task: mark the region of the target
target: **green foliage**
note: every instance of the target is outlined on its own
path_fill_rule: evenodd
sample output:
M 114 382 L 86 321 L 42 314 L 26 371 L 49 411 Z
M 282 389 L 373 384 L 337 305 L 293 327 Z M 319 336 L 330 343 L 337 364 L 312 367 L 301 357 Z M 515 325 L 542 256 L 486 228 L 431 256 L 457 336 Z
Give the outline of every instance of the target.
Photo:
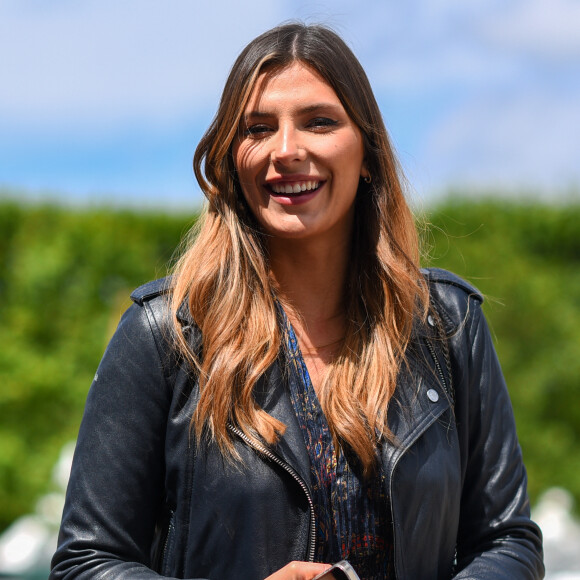
M 451 199 L 437 207 L 430 217 L 431 226 L 426 237 L 431 250 L 425 262 L 430 265 L 450 269 L 472 282 L 486 295 L 485 311 L 496 342 L 496 346 L 508 384 L 529 479 L 529 488 L 532 500 L 548 487 L 561 486 L 571 491 L 580 505 L 580 409 L 575 398 L 580 394 L 580 204 L 553 206 L 543 204 L 492 200 L 475 202 L 458 199 Z
M 0 529 L 33 507 L 38 496 L 51 488 L 50 473 L 63 444 L 76 437 L 87 391 L 107 341 L 126 305 L 130 291 L 145 281 L 164 275 L 178 241 L 196 218 L 102 209 L 71 210 L 55 206 L 26 206 L 13 202 L 0 202 L 0 477 Z M 580 371 L 580 267 L 579 205 L 553 207 L 549 205 L 451 199 L 437 206 L 428 216 L 431 222 L 424 239 L 431 249 L 425 263 L 455 271 L 478 286 L 487 296 L 485 307 L 512 396 L 521 443 L 528 469 L 532 499 L 549 486 L 560 485 L 572 491 L 580 504 L 580 406 L 575 405 Z
M 18 516 L 29 511 L 40 494 L 49 488 L 51 470 L 64 443 L 76 437 L 88 387 L 108 339 L 122 312 L 129 304 L 128 294 L 135 287 L 153 278 L 165 275 L 166 267 L 182 235 L 193 218 L 102 210 L 68 210 L 54 206 L 26 207 L 7 202 L 0 205 L 0 417 L 0 530 Z

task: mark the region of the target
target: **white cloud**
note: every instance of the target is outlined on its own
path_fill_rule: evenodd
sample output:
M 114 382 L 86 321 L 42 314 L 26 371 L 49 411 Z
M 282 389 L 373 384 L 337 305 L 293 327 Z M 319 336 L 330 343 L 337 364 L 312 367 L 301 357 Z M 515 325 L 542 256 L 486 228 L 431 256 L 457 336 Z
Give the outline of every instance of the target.
M 479 28 L 481 15 L 487 12 L 497 13 L 496 2 L 471 1 L 464 4 L 438 0 L 411 0 L 396 8 L 390 2 L 378 6 L 370 21 L 381 24 L 369 29 L 364 41 L 365 58 L 369 56 L 368 65 L 378 87 L 385 90 L 400 92 L 412 92 L 438 88 L 450 84 L 480 83 L 484 78 L 504 77 L 510 73 L 510 63 L 495 63 L 482 42 Z
M 473 187 L 507 187 L 513 189 L 524 187 L 539 191 L 567 187 L 580 184 L 580 168 L 578 164 L 577 136 L 580 131 L 580 109 L 574 96 L 553 95 L 549 89 L 543 92 L 530 93 L 505 100 L 500 98 L 471 101 L 439 122 L 427 138 L 421 156 L 424 165 L 423 169 L 430 175 L 429 180 L 435 183 L 452 183 L 469 185 Z
M 368 21 L 375 24 L 368 26 L 361 40 L 364 51 L 363 57 L 379 89 L 404 93 L 439 89 L 448 86 L 463 87 L 499 86 L 509 82 L 516 82 L 532 68 L 539 67 L 542 61 L 550 61 L 550 65 L 567 66 L 580 55 L 580 3 L 576 0 L 472 0 L 468 2 L 450 2 L 446 0 L 410 0 L 395 7 L 391 1 L 375 5 Z
M 278 16 L 275 5 L 267 0 L 253 0 L 251 20 L 244 4 L 235 2 L 191 2 L 182 0 L 125 2 L 110 0 L 75 2 L 62 0 L 45 3 L 14 0 L 2 3 L 0 10 L 0 74 L 4 88 L 0 94 L 0 109 L 2 116 L 16 118 L 23 124 L 61 123 L 97 125 L 103 122 L 113 124 L 122 120 L 149 116 L 162 122 L 179 119 L 205 104 L 208 99 L 216 103 L 220 87 L 235 56 L 246 42 L 271 24 Z
M 460 3 L 443 0 L 411 1 L 395 12 L 387 2 L 371 19 L 385 23 L 383 36 L 376 30 L 363 41 L 365 57 L 373 47 L 382 46 L 366 64 L 381 101 L 391 103 L 390 115 L 397 116 L 397 106 L 407 114 L 405 102 L 412 102 L 418 116 L 415 142 L 404 161 L 419 191 L 444 189 L 451 184 L 465 184 L 474 187 L 495 187 L 548 189 L 580 184 L 577 138 L 580 128 L 580 76 L 577 71 L 580 41 L 580 4 L 575 0 L 497 0 Z
M 533 56 L 558 61 L 562 60 L 566 61 L 580 58 L 580 2 L 576 0 L 519 0 L 507 5 L 506 9 L 501 18 L 489 19 L 485 27 L 485 31 L 490 41 L 510 49 L 528 53 Z
M 56 0 L 49 3 L 30 0 L 5 0 L 0 6 L 0 72 L 4 88 L 0 95 L 0 114 L 30 124 L 49 122 L 92 123 L 96 125 L 145 116 L 163 123 L 189 116 L 196 107 L 214 107 L 227 72 L 239 49 L 258 33 L 288 17 L 303 17 L 329 22 L 348 39 L 367 68 L 377 90 L 400 91 L 436 90 L 449 85 L 470 86 L 504 82 L 517 76 L 522 64 L 518 56 L 530 50 L 550 56 L 577 54 L 580 49 L 579 19 L 580 5 L 576 0 L 472 0 L 468 3 L 443 0 L 410 0 L 404 3 L 370 0 L 354 3 L 342 0 L 309 3 L 253 0 L 243 3 L 226 0 L 203 3 L 184 0 L 96 1 L 77 2 Z
M 543 181 L 569 179 L 579 181 L 576 147 L 570 135 L 579 134 L 580 78 L 575 69 L 580 55 L 579 0 L 470 0 L 466 2 L 443 0 L 319 0 L 214 0 L 207 2 L 188 0 L 50 0 L 1 0 L 0 5 L 0 124 L 0 149 L 7 152 L 18 141 L 18 151 L 26 158 L 26 141 L 42 143 L 45 151 L 63 146 L 63 151 L 86 146 L 85 159 L 101 154 L 102 168 L 95 169 L 93 180 L 101 169 L 113 183 L 105 161 L 119 150 L 119 141 L 129 151 L 144 133 L 151 140 L 159 139 L 169 155 L 174 156 L 185 127 L 205 127 L 214 111 L 228 70 L 241 48 L 256 35 L 288 18 L 327 22 L 341 33 L 364 64 L 379 99 L 397 119 L 397 141 L 402 143 L 417 173 L 427 173 L 434 187 L 461 180 Z M 129 166 L 116 167 L 121 185 L 138 182 Z M 0 158 L 0 179 L 11 183 L 19 177 Z M 196 144 L 180 144 L 180 154 L 187 158 Z M 21 162 L 27 180 L 36 163 Z M 159 171 L 159 182 L 171 182 L 172 177 Z M 164 152 L 155 150 L 150 156 L 156 158 Z M 71 172 L 63 163 L 62 173 Z

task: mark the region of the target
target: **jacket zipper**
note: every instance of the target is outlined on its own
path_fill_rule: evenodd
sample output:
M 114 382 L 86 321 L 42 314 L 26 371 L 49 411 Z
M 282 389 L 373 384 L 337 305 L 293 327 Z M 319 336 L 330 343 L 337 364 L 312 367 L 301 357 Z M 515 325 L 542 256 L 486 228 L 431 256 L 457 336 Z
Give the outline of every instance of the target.
M 427 337 L 426 343 L 435 364 L 437 372 L 441 380 L 444 389 L 447 395 L 451 397 L 445 377 L 442 368 L 438 359 L 436 355 L 435 349 L 430 341 Z
M 435 364 L 438 373 L 443 385 L 443 387 L 450 399 L 453 406 L 454 399 L 453 395 L 448 388 L 442 368 L 438 359 L 436 355 L 435 349 L 430 339 L 427 338 L 426 341 L 427 345 Z M 457 545 L 455 548 L 453 563 L 452 566 L 452 572 L 451 577 L 455 576 L 455 572 L 457 561 Z M 392 498 L 391 500 L 391 506 L 392 504 Z
M 315 528 L 316 524 L 314 510 L 314 504 L 309 490 L 306 484 L 300 475 L 296 472 L 292 466 L 285 462 L 266 447 L 249 439 L 241 430 L 229 423 L 228 428 L 248 445 L 262 454 L 274 463 L 285 470 L 299 485 L 305 494 L 309 505 L 310 515 L 310 520 L 309 541 L 307 553 L 308 561 L 313 563 L 315 554 Z
M 164 575 L 167 571 L 165 570 L 168 553 L 169 544 L 173 534 L 174 528 L 174 511 L 169 509 L 169 521 L 167 531 L 165 538 L 161 555 L 160 570 Z

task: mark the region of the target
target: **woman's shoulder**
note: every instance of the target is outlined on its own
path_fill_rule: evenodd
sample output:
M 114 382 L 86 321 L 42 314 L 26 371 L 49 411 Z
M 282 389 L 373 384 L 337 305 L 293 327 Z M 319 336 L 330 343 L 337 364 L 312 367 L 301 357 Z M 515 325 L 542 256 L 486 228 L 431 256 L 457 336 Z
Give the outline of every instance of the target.
M 450 331 L 462 324 L 473 310 L 478 310 L 484 300 L 484 296 L 476 287 L 459 276 L 447 270 L 436 268 L 425 268 L 421 270 L 429 288 L 430 302 L 438 312 L 447 330 Z
M 473 285 L 454 273 L 440 268 L 422 268 L 421 272 L 432 289 L 439 293 L 456 293 L 458 292 L 466 294 L 470 297 L 474 298 L 480 302 L 484 300 L 483 294 Z
M 171 297 L 174 287 L 172 275 L 166 277 L 150 281 L 140 286 L 133 291 L 130 296 L 132 301 L 137 305 L 143 307 L 147 307 L 154 312 L 159 323 L 165 323 L 170 318 L 171 310 Z M 186 301 L 185 300 L 177 310 L 177 317 L 183 326 L 193 326 L 194 322 L 192 318 Z
M 131 299 L 138 305 L 143 306 L 145 302 L 170 294 L 172 290 L 172 285 L 171 276 L 166 277 L 151 281 L 144 284 L 135 289 L 131 294 Z

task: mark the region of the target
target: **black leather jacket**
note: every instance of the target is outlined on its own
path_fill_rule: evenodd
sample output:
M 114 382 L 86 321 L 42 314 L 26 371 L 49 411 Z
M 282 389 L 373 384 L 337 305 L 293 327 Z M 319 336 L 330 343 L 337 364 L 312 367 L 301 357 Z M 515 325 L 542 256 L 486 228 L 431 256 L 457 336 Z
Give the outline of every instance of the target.
M 287 425 L 287 431 L 275 449 L 254 449 L 237 434 L 235 445 L 242 461 L 229 463 L 209 440 L 196 444 L 188 426 L 198 397 L 196 377 L 167 346 L 167 306 L 160 282 L 153 282 L 133 292 L 134 305 L 127 311 L 107 349 L 91 388 L 79 435 L 56 554 L 53 559 L 52 579 L 151 579 L 160 577 L 261 580 L 292 560 L 307 560 L 313 556 L 313 517 L 309 487 L 309 459 L 286 389 L 280 364 L 273 365 L 259 383 L 255 394 L 258 404 Z M 409 368 L 402 370 L 394 404 L 390 405 L 388 419 L 398 445 L 385 445 L 382 454 L 393 520 L 395 571 L 398 580 L 457 579 L 534 579 L 543 577 L 541 533 L 529 517 L 526 478 L 508 394 L 481 308 L 482 297 L 476 290 L 447 271 L 424 271 L 449 340 L 449 362 L 445 358 L 435 325 L 418 325 L 409 352 Z M 182 322 L 191 332 L 192 342 L 200 339 L 185 311 Z

